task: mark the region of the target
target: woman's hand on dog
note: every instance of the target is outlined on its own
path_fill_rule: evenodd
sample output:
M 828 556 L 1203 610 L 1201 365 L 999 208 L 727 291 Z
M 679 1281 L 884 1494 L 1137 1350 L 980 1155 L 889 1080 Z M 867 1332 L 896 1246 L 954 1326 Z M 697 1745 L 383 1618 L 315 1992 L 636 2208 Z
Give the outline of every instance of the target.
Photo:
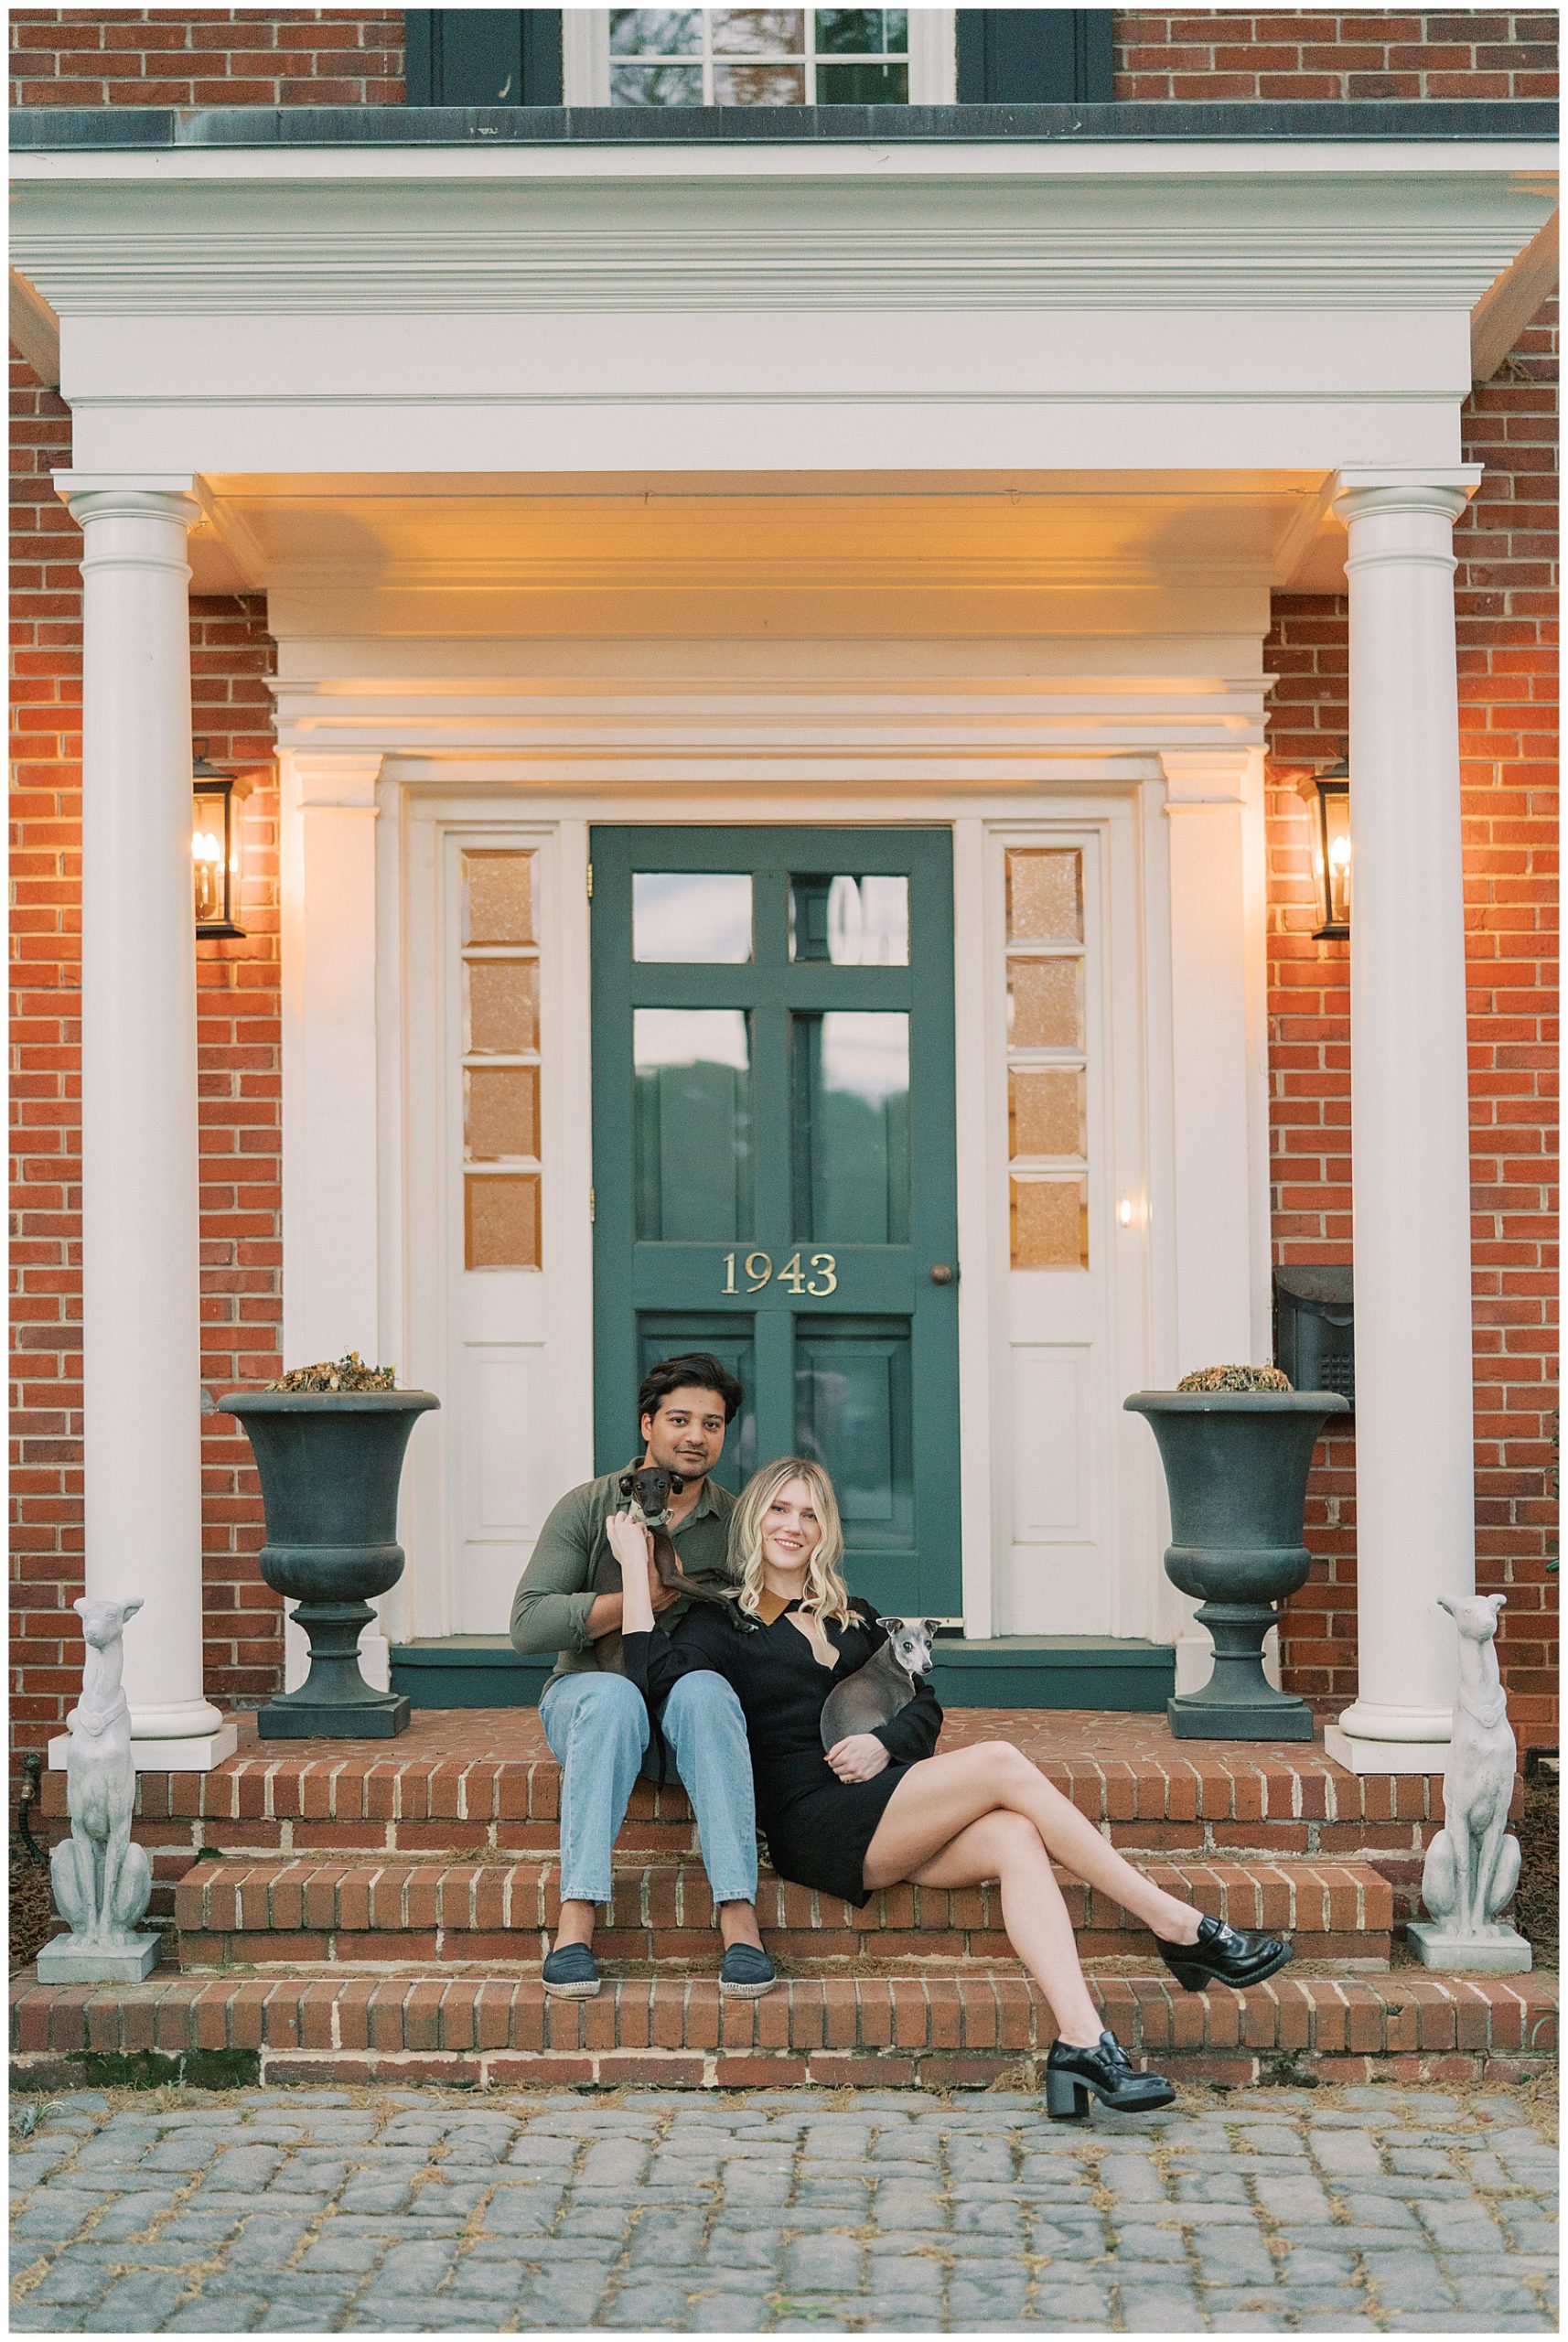
M 671 1607 L 679 1597 L 678 1591 L 667 1587 L 660 1578 L 652 1562 L 652 1536 L 647 1528 L 625 1510 L 610 1514 L 606 1524 L 608 1542 L 621 1569 L 624 1587 L 628 1571 L 635 1572 L 639 1561 L 645 1569 L 652 1610 L 656 1616 Z
M 885 1769 L 891 1760 L 888 1750 L 872 1733 L 847 1735 L 826 1752 L 826 1762 L 840 1780 L 848 1783 L 869 1780 Z
M 650 1565 L 652 1548 L 651 1536 L 645 1526 L 634 1520 L 628 1511 L 618 1511 L 609 1515 L 607 1524 L 607 1540 L 623 1572 Z

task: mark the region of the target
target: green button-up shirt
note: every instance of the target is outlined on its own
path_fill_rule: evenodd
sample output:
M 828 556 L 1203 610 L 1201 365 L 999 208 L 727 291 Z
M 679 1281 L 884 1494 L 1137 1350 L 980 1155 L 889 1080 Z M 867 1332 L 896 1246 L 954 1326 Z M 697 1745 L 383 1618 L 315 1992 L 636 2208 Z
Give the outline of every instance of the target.
M 596 1648 L 587 1634 L 587 1616 L 596 1596 L 593 1584 L 600 1561 L 610 1550 L 605 1526 L 611 1513 L 624 1509 L 619 1470 L 598 1477 L 564 1495 L 547 1518 L 513 1598 L 510 1637 L 520 1654 L 538 1655 L 554 1649 L 558 1654 L 553 1675 L 597 1670 Z M 736 1499 L 709 1477 L 692 1511 L 671 1531 L 683 1568 L 692 1576 L 729 1583 L 728 1527 Z M 682 1596 L 659 1617 L 668 1628 L 690 1607 Z M 620 1584 L 618 1566 L 612 1587 Z

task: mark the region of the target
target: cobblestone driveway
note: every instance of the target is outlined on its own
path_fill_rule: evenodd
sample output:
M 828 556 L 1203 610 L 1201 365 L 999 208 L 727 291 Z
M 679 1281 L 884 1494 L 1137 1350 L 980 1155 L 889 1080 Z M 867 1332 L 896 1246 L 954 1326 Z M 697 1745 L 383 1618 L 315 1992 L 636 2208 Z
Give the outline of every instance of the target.
M 15 2327 L 85 2332 L 607 2328 L 696 2330 L 1006 2329 L 1028 2326 L 1135 2331 L 1553 2329 L 1555 2159 L 1545 2095 L 1378 2089 L 1223 2094 L 1190 2089 L 1167 2114 L 1053 2126 L 1030 2094 L 779 2091 L 722 2098 L 639 2091 L 608 2101 L 560 2093 L 474 2099 L 421 2090 L 69 2095 L 38 2101 L 31 2134 L 14 2140 Z

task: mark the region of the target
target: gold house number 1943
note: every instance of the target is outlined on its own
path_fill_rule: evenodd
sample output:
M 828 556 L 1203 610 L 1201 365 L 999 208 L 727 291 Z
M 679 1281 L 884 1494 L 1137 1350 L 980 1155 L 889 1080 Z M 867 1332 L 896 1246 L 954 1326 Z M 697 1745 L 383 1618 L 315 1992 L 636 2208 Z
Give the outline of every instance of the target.
M 751 1295 L 759 1292 L 777 1275 L 777 1282 L 789 1286 L 795 1293 L 822 1298 L 837 1290 L 836 1257 L 829 1252 L 813 1252 L 809 1258 L 810 1277 L 802 1264 L 801 1254 L 798 1250 L 776 1273 L 771 1255 L 762 1251 L 752 1251 L 740 1261 L 740 1273 L 747 1281 L 744 1289 Z M 736 1283 L 737 1254 L 734 1251 L 725 1255 L 725 1279 L 720 1290 L 726 1295 L 735 1295 L 741 1289 Z

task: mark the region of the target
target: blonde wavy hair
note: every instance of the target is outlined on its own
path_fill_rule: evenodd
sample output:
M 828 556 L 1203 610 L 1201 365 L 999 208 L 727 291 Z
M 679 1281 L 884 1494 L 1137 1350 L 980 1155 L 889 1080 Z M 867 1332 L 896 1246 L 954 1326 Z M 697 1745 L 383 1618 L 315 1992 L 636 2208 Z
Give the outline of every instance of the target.
M 822 1532 L 810 1563 L 800 1608 L 810 1615 L 843 1623 L 851 1617 L 850 1599 L 841 1569 L 844 1547 L 842 1521 L 831 1479 L 821 1465 L 797 1456 L 780 1457 L 759 1469 L 743 1489 L 731 1518 L 728 1546 L 733 1569 L 741 1583 L 737 1606 L 750 1617 L 758 1616 L 763 1587 L 762 1527 L 771 1505 L 785 1484 L 797 1477 L 807 1484 Z

